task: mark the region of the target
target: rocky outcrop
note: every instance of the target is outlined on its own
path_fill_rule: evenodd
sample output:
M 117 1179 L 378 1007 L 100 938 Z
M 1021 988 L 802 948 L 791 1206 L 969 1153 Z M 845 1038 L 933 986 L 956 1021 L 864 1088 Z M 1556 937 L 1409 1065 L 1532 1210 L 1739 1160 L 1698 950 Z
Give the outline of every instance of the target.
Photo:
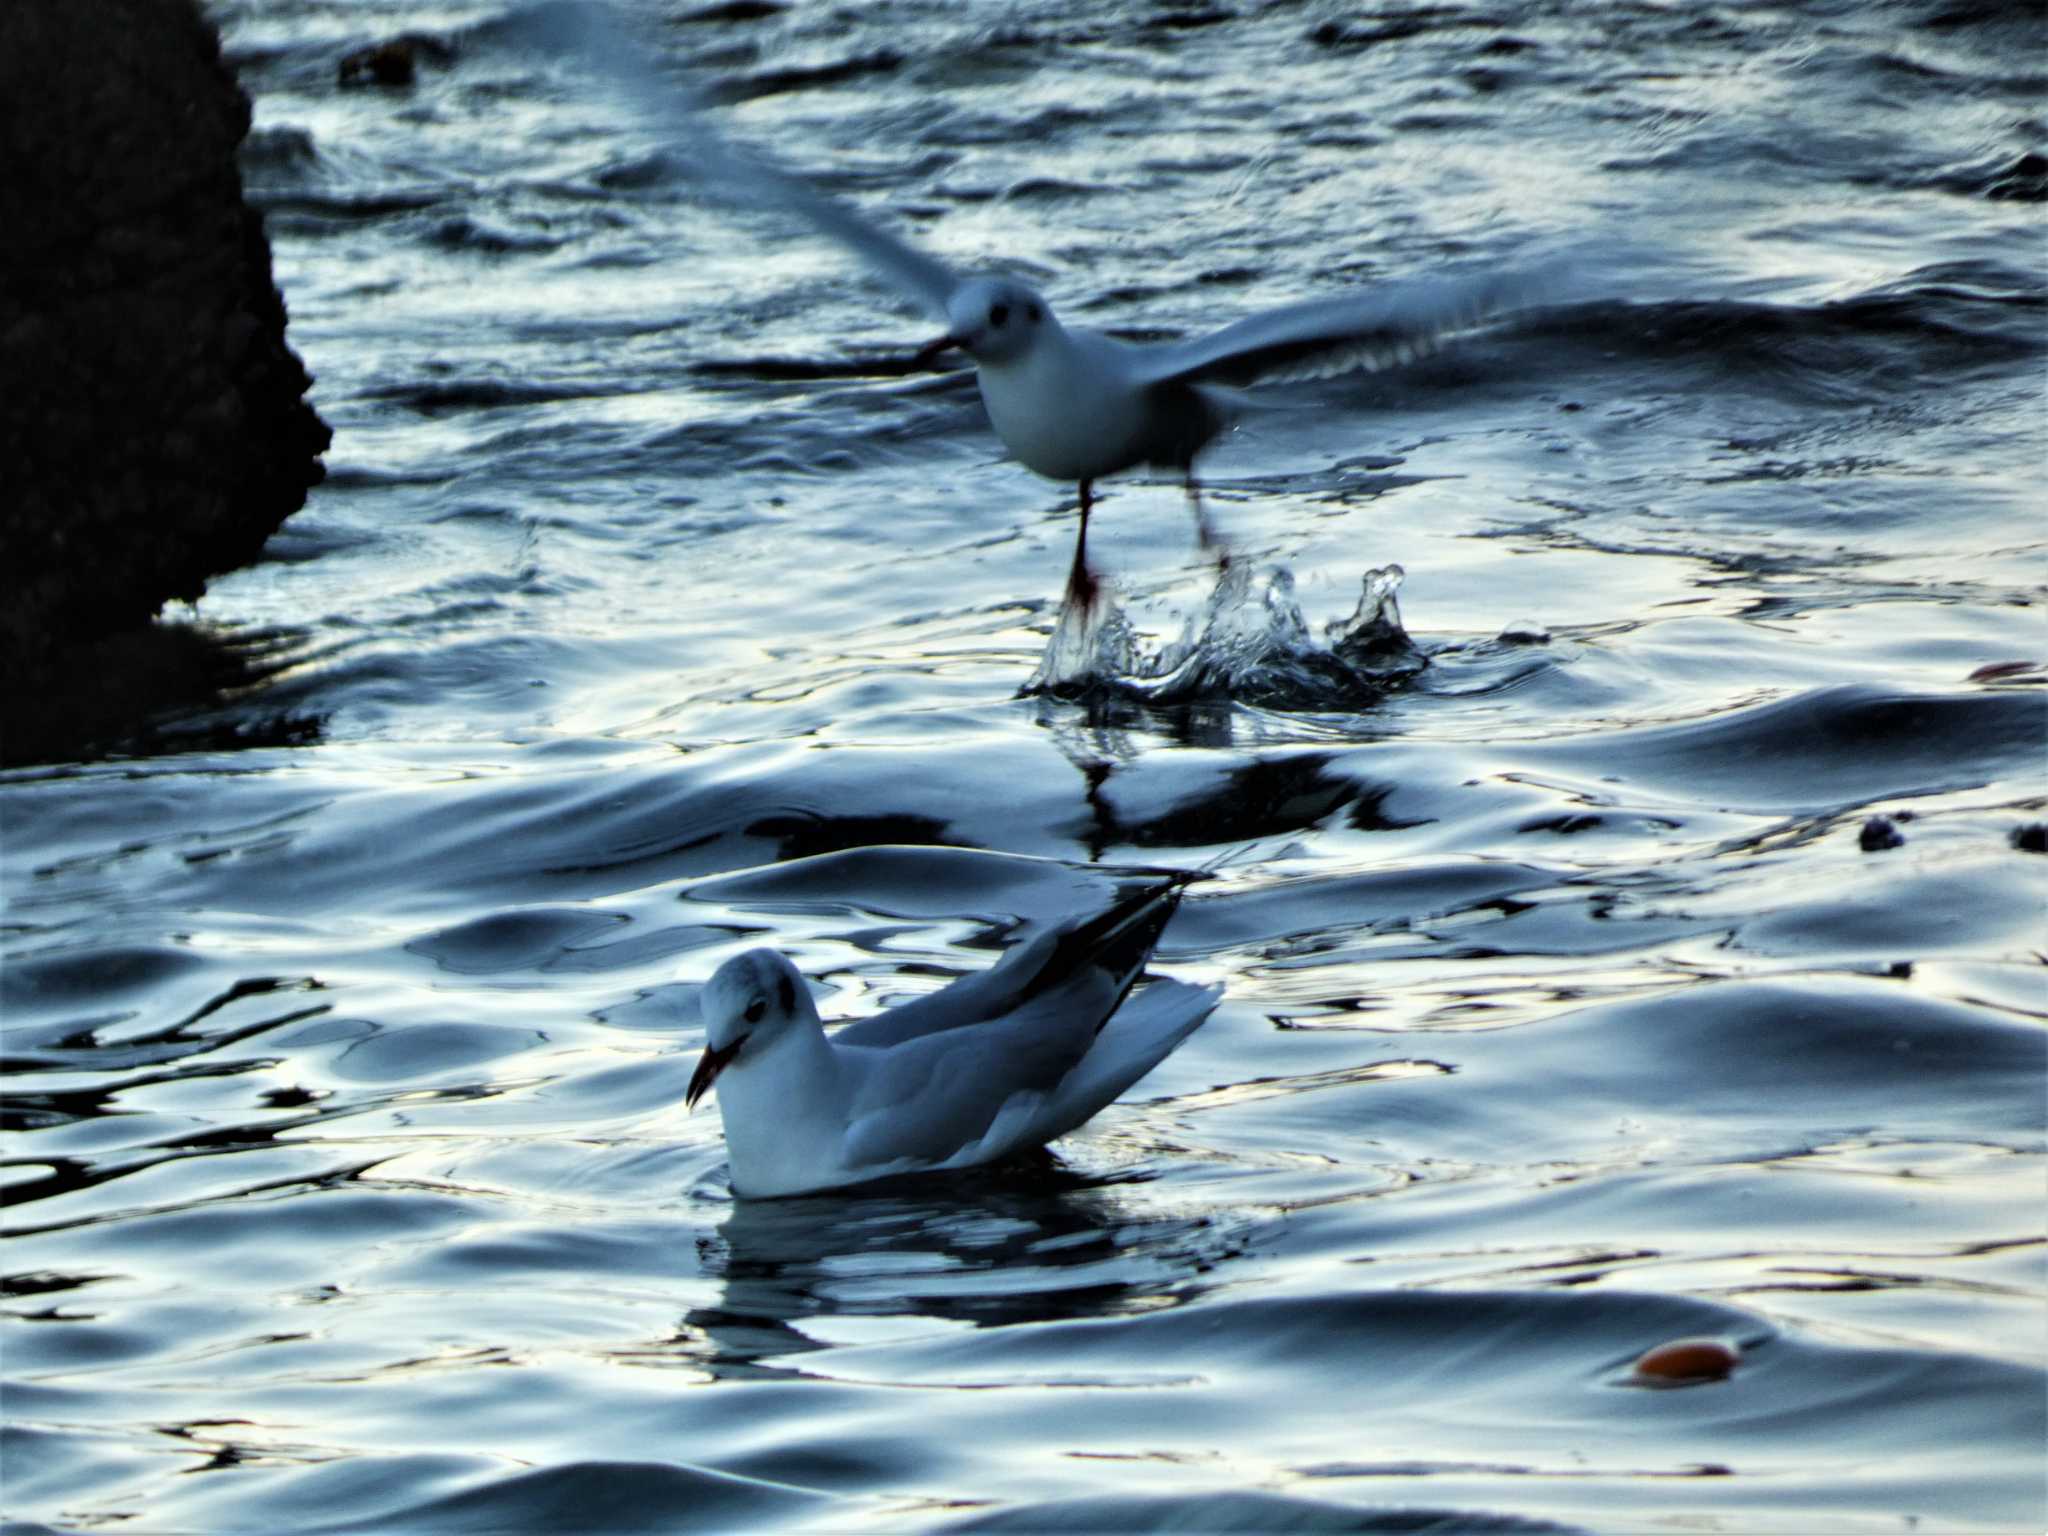
M 167 599 L 198 597 L 211 577 L 249 562 L 320 477 L 329 431 L 304 398 L 310 378 L 285 341 L 285 318 L 261 221 L 243 200 L 235 154 L 249 126 L 249 102 L 220 58 L 218 36 L 191 0 L 0 0 L 0 546 L 0 676 L 11 728 L 53 671 L 75 675 L 78 649 L 97 638 L 149 623 Z

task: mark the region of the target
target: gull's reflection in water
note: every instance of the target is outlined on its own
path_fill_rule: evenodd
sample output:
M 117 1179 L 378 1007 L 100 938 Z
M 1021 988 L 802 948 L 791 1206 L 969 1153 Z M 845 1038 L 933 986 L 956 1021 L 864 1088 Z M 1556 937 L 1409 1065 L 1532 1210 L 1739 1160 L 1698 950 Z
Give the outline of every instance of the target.
M 681 1338 L 713 1376 L 787 1375 L 777 1358 L 837 1345 L 880 1342 L 923 1330 L 1116 1316 L 1177 1305 L 1206 1291 L 1210 1270 L 1245 1248 L 1248 1224 L 1220 1219 L 1214 1211 L 1175 1211 L 1142 1180 L 1083 1175 L 1043 1152 L 1031 1159 L 956 1174 L 922 1175 L 814 1197 L 734 1202 L 724 1224 L 697 1240 L 704 1271 L 723 1283 L 717 1306 L 694 1308 L 684 1317 Z

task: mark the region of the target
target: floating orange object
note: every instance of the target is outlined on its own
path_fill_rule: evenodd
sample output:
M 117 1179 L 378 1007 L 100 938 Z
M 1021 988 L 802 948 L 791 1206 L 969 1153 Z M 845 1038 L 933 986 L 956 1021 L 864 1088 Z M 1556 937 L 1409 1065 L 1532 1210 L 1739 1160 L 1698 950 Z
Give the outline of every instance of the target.
M 1740 1361 L 1740 1350 L 1728 1340 L 1702 1337 L 1678 1340 L 1657 1346 L 1645 1352 L 1634 1364 L 1635 1376 L 1661 1382 L 1679 1382 L 1713 1380 L 1725 1378 Z

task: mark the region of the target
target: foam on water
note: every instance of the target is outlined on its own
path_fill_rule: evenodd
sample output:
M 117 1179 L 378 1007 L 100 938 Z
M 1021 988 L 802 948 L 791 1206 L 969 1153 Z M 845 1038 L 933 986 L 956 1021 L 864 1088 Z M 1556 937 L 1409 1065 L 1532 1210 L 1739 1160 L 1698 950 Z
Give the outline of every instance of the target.
M 1144 642 L 1107 584 L 1094 604 L 1063 601 L 1041 660 L 1023 692 L 1086 701 L 1119 698 L 1151 705 L 1233 702 L 1271 710 L 1348 711 L 1363 709 L 1422 672 L 1429 662 L 1402 626 L 1396 594 L 1406 572 L 1397 564 L 1366 571 L 1358 604 L 1351 616 L 1327 623 L 1318 640 L 1295 597 L 1295 575 L 1285 567 L 1272 567 L 1256 585 L 1251 562 L 1236 558 L 1221 569 L 1209 598 L 1172 641 L 1152 647 Z

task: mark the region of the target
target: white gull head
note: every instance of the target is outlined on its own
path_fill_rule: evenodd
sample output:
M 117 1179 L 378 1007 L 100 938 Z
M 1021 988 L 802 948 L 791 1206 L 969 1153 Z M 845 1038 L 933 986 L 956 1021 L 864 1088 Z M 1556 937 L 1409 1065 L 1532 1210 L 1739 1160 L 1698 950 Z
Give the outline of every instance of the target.
M 960 284 L 946 302 L 947 334 L 924 346 L 919 355 L 926 360 L 955 347 L 967 353 L 980 366 L 1001 367 L 1023 358 L 1042 337 L 1058 327 L 1043 296 L 1016 280 L 998 277 L 970 279 Z
M 706 984 L 700 1002 L 706 1027 L 706 1048 L 685 1095 L 689 1108 L 728 1070 L 735 1069 L 744 1060 L 749 1066 L 773 1054 L 775 1046 L 794 1030 L 818 1034 L 822 1027 L 808 988 L 792 964 L 773 949 L 754 949 L 725 962 Z

